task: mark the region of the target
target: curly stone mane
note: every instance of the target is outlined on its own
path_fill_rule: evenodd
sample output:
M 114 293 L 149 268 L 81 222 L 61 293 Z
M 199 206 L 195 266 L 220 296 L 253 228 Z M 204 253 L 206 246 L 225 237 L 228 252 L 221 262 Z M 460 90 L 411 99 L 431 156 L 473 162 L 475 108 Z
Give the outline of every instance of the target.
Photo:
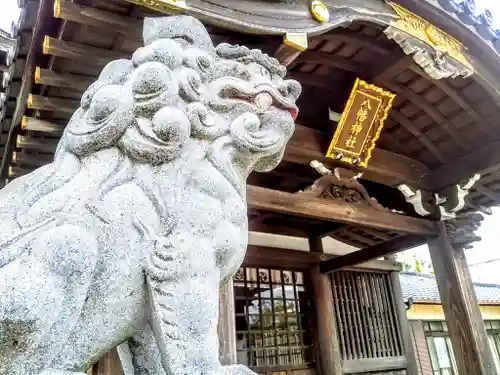
M 145 45 L 134 53 L 131 60 L 115 60 L 104 68 L 97 81 L 90 86 L 82 96 L 81 105 L 71 118 L 56 152 L 55 161 L 49 169 L 47 178 L 28 193 L 23 200 L 24 204 L 18 215 L 20 223 L 30 207 L 43 197 L 67 184 L 86 165 L 85 161 L 105 149 L 114 149 L 113 165 L 102 166 L 93 172 L 94 185 L 89 202 L 97 200 L 114 188 L 133 178 L 140 182 L 142 164 L 157 166 L 178 161 L 182 153 L 206 153 L 206 157 L 216 166 L 241 193 L 244 187 L 241 183 L 251 170 L 265 171 L 274 168 L 281 158 L 284 147 L 293 131 L 293 122 L 286 118 L 288 111 L 295 118 L 297 111 L 294 102 L 301 92 L 300 85 L 294 81 L 283 81 L 286 70 L 277 60 L 257 50 L 252 50 L 244 46 L 221 44 L 215 49 L 207 33 L 196 19 L 183 20 L 185 34 L 171 28 L 177 17 L 170 17 L 167 24 L 158 24 L 154 18 L 146 20 L 144 35 Z M 162 203 L 157 188 L 141 184 L 161 212 Z M 237 158 L 244 158 L 246 166 L 239 170 L 231 166 Z M 228 144 L 240 151 L 238 155 L 227 151 Z
M 216 351 L 217 301 L 220 283 L 230 278 L 242 264 L 247 245 L 246 180 L 251 171 L 267 171 L 276 167 L 293 132 L 298 109 L 295 104 L 302 88 L 296 81 L 283 79 L 287 70 L 276 60 L 257 50 L 225 44 L 215 47 L 203 25 L 190 16 L 145 19 L 144 44 L 131 58 L 113 61 L 104 68 L 97 80 L 83 94 L 80 106 L 69 121 L 57 149 L 54 162 L 13 182 L 0 192 L 0 282 L 13 282 L 10 289 L 0 290 L 0 371 L 11 371 L 15 363 L 25 369 L 23 374 L 44 375 L 70 375 L 59 370 L 84 369 L 99 355 L 125 341 L 131 340 L 133 356 L 145 359 L 136 361 L 137 374 L 250 374 L 248 369 L 220 365 Z M 8 330 L 19 325 L 30 329 L 19 339 L 29 350 L 22 352 L 3 341 L 2 324 Z M 28 280 L 18 285 L 12 274 L 19 258 Z M 94 329 L 96 314 L 107 316 L 109 324 Z M 67 343 L 63 352 L 52 334 L 57 334 Z M 43 351 L 31 346 L 37 340 L 45 340 Z M 54 359 L 49 366 L 46 362 L 47 350 Z M 35 353 L 27 362 L 23 355 Z M 31 279 L 32 269 L 39 273 Z M 33 300 L 40 305 L 31 306 Z

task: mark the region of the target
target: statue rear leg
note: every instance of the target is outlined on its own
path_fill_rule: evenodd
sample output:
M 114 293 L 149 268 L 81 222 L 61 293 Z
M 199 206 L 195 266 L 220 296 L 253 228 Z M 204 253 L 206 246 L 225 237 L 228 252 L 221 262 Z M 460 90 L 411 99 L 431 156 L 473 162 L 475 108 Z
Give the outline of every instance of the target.
M 11 246 L 26 247 L 26 251 L 0 268 L 0 334 L 0 373 L 36 375 L 50 364 L 51 360 L 59 353 L 63 344 L 69 337 L 83 307 L 97 260 L 98 246 L 94 237 L 88 230 L 78 225 L 67 224 L 56 226 L 55 224 L 42 229 L 33 238 L 28 235 L 16 240 Z

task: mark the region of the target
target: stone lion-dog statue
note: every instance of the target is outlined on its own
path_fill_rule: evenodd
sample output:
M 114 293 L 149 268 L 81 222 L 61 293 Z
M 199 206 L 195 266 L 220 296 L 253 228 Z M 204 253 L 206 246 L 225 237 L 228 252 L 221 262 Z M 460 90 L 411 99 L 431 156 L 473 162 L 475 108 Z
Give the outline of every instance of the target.
M 143 34 L 144 44 L 131 58 L 110 62 L 82 96 L 81 104 L 68 123 L 57 149 L 54 162 L 8 184 L 0 193 L 0 375 L 81 375 L 106 352 L 118 345 L 126 373 L 137 375 L 191 375 L 254 374 L 242 365 L 224 366 L 220 365 L 217 330 L 219 286 L 237 271 L 245 255 L 248 233 L 246 198 L 246 179 L 252 171 L 270 171 L 280 162 L 287 142 L 292 135 L 298 110 L 295 103 L 302 89 L 297 81 L 283 79 L 287 70 L 267 54 L 243 46 L 224 44 L 214 47 L 208 32 L 200 22 L 188 15 L 145 19 Z

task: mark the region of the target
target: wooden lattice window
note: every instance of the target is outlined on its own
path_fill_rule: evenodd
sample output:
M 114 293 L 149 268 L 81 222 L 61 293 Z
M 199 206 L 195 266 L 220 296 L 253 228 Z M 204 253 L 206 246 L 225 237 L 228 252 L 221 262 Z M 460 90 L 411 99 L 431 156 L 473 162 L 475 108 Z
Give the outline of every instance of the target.
M 331 274 L 332 285 L 337 326 L 341 351 L 342 359 L 347 360 L 370 358 L 376 358 L 395 357 L 404 355 L 402 347 L 401 335 L 398 322 L 390 278 L 389 274 L 348 271 L 339 271 Z
M 240 268 L 234 278 L 237 348 L 238 362 L 255 369 L 266 367 L 290 365 L 307 365 L 312 363 L 312 347 L 309 326 L 310 328 L 309 315 L 310 305 L 305 289 L 303 272 L 258 268 Z

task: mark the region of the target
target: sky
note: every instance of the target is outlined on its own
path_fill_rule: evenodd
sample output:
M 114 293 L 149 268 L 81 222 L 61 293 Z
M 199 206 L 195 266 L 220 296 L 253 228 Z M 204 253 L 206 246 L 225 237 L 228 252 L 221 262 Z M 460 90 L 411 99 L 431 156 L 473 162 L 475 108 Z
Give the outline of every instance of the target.
M 17 7 L 17 0 L 0 0 L 1 4 L 0 19 L 0 28 L 6 31 L 10 32 L 11 28 L 11 24 L 13 20 L 17 20 L 19 16 L 19 10 Z
M 492 207 L 492 216 L 486 216 L 480 228 L 476 233 L 482 240 L 473 245 L 473 249 L 467 250 L 465 252 L 469 266 L 472 279 L 476 282 L 500 284 L 500 240 L 498 234 L 500 226 L 500 207 Z M 398 260 L 414 264 L 414 259 L 425 262 L 423 272 L 431 272 L 430 265 L 431 264 L 429 250 L 427 245 L 404 252 L 398 255 Z
M 493 208 L 493 215 L 486 218 L 477 234 L 483 239 L 474 245 L 474 248 L 466 252 L 467 259 L 470 266 L 471 273 L 473 280 L 488 283 L 500 283 L 500 240 L 497 233 L 500 228 L 500 208 Z M 19 10 L 16 4 L 16 0 L 0 0 L 1 4 L 0 19 L 0 28 L 10 32 L 12 20 L 18 20 L 19 14 Z M 430 257 L 427 245 L 401 254 L 400 259 L 406 261 L 410 261 L 416 258 L 430 264 Z M 479 11 L 487 7 L 493 12 L 494 16 L 497 15 L 495 22 L 500 30 L 500 1 L 496 0 L 475 0 Z

